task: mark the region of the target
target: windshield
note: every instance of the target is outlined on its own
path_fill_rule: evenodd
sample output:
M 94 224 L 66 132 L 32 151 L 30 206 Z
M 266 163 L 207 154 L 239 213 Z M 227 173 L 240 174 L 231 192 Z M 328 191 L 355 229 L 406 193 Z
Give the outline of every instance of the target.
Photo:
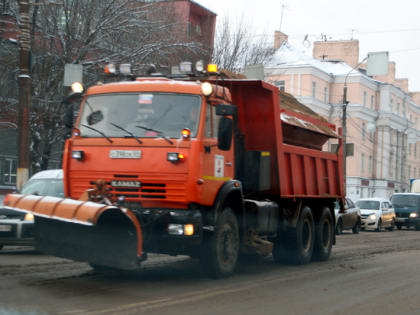
M 63 179 L 34 179 L 27 182 L 22 189 L 22 194 L 34 194 L 42 196 L 64 197 L 63 184 Z
M 360 200 L 356 202 L 356 205 L 361 209 L 378 210 L 379 210 L 380 202 L 378 201 L 374 201 Z
M 86 100 L 81 119 L 79 128 L 83 137 L 158 137 L 179 138 L 181 131 L 185 128 L 191 129 L 191 136 L 195 137 L 197 133 L 201 97 L 197 95 L 193 95 L 162 93 L 127 93 L 125 94 L 109 94 L 89 96 Z
M 393 195 L 391 201 L 394 207 L 402 208 L 403 207 L 419 207 L 420 205 L 420 196 L 416 195 Z

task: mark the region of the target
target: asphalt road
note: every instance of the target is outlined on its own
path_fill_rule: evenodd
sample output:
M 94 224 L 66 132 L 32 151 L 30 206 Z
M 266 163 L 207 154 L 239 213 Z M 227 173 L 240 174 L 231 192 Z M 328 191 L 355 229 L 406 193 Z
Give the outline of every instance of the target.
M 331 259 L 327 262 L 316 262 L 303 266 L 275 265 L 270 256 L 255 262 L 242 263 L 235 274 L 228 279 L 214 280 L 205 277 L 200 270 L 198 262 L 187 257 L 152 256 L 139 273 L 99 273 L 92 270 L 88 265 L 42 255 L 26 247 L 6 247 L 0 254 L 0 314 L 193 314 L 384 314 L 420 314 L 420 231 L 404 230 L 389 232 L 361 232 L 358 236 L 348 233 L 338 236 Z

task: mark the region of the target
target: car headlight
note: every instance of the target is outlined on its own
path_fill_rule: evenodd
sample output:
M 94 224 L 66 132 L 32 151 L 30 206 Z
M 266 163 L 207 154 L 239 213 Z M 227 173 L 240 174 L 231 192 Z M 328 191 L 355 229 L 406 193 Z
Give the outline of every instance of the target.
M 412 218 L 417 218 L 418 217 L 418 213 L 415 212 L 411 212 L 413 213 L 410 213 L 409 217 Z
M 372 220 L 376 220 L 376 218 L 377 218 L 375 214 L 372 214 L 368 216 L 368 219 Z
M 31 213 L 26 213 L 25 218 L 24 216 L 24 221 L 34 221 L 34 215 Z

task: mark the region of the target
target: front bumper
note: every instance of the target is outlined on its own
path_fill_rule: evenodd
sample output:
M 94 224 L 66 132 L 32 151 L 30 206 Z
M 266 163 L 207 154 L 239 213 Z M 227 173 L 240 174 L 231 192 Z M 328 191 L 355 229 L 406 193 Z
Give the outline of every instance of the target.
M 140 220 L 143 233 L 143 247 L 145 252 L 160 253 L 173 255 L 186 254 L 191 254 L 197 251 L 202 243 L 203 235 L 203 220 L 200 210 L 158 209 L 139 209 L 134 211 Z M 194 231 L 193 235 L 175 235 L 169 234 L 168 229 L 169 224 L 192 224 L 194 227 Z
M 35 245 L 34 234 L 34 221 L 23 221 L 19 219 L 5 219 L 0 221 L 0 245 Z
M 420 225 L 420 219 L 419 217 L 415 218 L 403 217 L 396 217 L 395 220 L 396 225 L 401 226 L 413 226 Z
M 376 229 L 378 224 L 378 221 L 376 219 L 374 220 L 366 218 L 362 218 L 361 221 L 361 228 L 364 229 Z

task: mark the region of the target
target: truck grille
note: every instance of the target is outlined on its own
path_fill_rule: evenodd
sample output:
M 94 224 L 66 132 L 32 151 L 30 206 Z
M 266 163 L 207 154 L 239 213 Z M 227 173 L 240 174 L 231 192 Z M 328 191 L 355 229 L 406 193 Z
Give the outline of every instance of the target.
M 137 174 L 91 174 L 82 173 L 78 174 L 72 174 L 70 182 L 72 182 L 72 194 L 78 195 L 82 193 L 86 190 L 94 187 L 94 184 L 97 179 L 103 179 L 107 184 L 109 191 L 113 198 L 124 197 L 128 200 L 134 201 L 163 199 L 167 201 L 182 201 L 186 199 L 185 191 L 185 187 L 187 176 L 183 174 L 159 174 L 158 176 Z M 115 187 L 110 184 L 114 181 L 118 181 L 123 184 L 121 186 Z M 139 182 L 140 182 L 140 187 L 133 187 L 129 184 Z M 125 188 L 124 183 L 128 183 Z
M 397 212 L 396 215 L 396 217 L 407 218 L 408 218 L 410 213 L 403 213 Z

